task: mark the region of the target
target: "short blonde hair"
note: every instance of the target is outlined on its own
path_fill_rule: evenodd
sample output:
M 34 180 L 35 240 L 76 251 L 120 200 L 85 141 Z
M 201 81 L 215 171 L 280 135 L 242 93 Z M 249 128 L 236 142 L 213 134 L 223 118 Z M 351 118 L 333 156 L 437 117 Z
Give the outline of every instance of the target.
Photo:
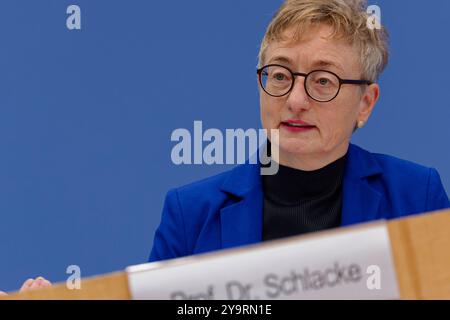
M 286 0 L 273 18 L 266 32 L 261 45 L 259 55 L 259 67 L 261 67 L 264 60 L 266 51 L 271 42 L 278 41 L 299 41 L 306 30 L 312 26 L 322 23 L 326 23 L 330 25 L 333 31 L 331 35 L 332 38 L 344 38 L 352 45 L 356 45 L 360 52 L 362 77 L 370 81 L 375 82 L 386 66 L 389 58 L 388 39 L 389 39 L 387 31 L 382 25 L 381 28 L 369 28 L 366 23 L 370 17 L 366 10 L 366 0 Z M 294 34 L 292 39 L 285 39 L 284 32 L 289 28 L 294 28 Z

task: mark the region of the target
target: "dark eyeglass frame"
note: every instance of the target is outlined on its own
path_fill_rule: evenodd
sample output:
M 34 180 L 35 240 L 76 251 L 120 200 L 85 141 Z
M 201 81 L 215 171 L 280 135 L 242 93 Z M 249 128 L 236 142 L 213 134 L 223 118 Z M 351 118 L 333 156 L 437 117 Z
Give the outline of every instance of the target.
M 305 91 L 310 98 L 318 102 L 323 102 L 321 103 L 329 102 L 335 99 L 339 95 L 341 88 L 342 84 L 361 85 L 370 85 L 374 82 L 367 80 L 362 80 L 342 79 L 336 74 L 328 70 L 314 70 L 308 73 L 304 73 L 294 72 L 287 67 L 282 65 L 274 64 L 270 64 L 257 69 L 257 73 L 261 87 L 264 91 L 264 92 L 273 97 L 282 97 L 288 95 L 292 90 L 295 85 L 295 80 L 297 76 L 301 76 L 305 78 L 304 87 Z M 319 100 L 311 96 L 306 86 L 308 77 L 312 74 L 317 72 L 325 72 L 329 73 L 333 75 L 338 79 L 339 83 L 339 87 L 336 94 L 331 99 L 327 100 Z M 269 67 L 280 67 L 285 69 L 291 73 L 292 77 L 292 82 L 291 86 L 285 94 L 279 95 L 274 95 L 268 92 L 265 88 L 262 81 L 262 73 L 264 69 Z

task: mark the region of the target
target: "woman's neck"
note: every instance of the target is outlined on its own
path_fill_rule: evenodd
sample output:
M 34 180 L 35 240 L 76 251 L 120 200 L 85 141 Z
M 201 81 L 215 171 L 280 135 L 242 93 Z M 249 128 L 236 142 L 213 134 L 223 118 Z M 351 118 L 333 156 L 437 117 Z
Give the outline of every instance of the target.
M 349 144 L 346 143 L 332 151 L 327 153 L 309 154 L 296 154 L 285 152 L 281 149 L 277 150 L 272 145 L 272 159 L 284 166 L 304 171 L 314 171 L 323 168 L 341 158 L 348 153 Z

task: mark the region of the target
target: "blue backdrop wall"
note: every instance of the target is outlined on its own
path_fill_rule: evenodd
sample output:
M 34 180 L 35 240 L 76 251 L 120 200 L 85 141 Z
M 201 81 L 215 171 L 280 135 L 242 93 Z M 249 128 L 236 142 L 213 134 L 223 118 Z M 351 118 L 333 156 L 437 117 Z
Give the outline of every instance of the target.
M 267 25 L 282 1 L 200 0 L 149 1 L 145 0 L 1 0 L 0 8 L 0 290 L 16 290 L 26 278 L 44 275 L 54 282 L 67 279 L 66 267 L 79 264 L 83 277 L 117 270 L 147 261 L 166 190 L 227 169 L 223 166 L 175 166 L 169 154 L 174 144 L 169 138 L 175 128 L 193 128 L 193 120 L 202 120 L 204 128 L 260 128 L 259 105 L 255 74 L 258 46 Z M 391 63 L 381 79 L 382 96 L 368 125 L 354 136 L 354 142 L 371 151 L 386 153 L 437 168 L 448 192 L 450 188 L 449 120 L 450 116 L 449 90 L 450 50 L 448 15 L 450 4 L 449 0 L 412 1 L 371 0 L 369 4 L 378 4 L 382 10 L 382 21 L 391 32 Z M 66 9 L 71 3 L 81 7 L 81 30 L 68 30 Z M 239 72 L 238 78 L 230 69 Z

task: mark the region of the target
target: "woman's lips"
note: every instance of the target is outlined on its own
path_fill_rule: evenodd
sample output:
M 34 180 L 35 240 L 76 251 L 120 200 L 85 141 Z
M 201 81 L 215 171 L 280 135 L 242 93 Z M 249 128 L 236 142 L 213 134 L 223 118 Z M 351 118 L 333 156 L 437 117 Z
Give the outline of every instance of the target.
M 287 121 L 281 123 L 281 126 L 291 132 L 307 132 L 317 127 L 315 126 L 306 124 L 302 124 L 305 122 L 300 123 L 296 121 L 296 122 Z

